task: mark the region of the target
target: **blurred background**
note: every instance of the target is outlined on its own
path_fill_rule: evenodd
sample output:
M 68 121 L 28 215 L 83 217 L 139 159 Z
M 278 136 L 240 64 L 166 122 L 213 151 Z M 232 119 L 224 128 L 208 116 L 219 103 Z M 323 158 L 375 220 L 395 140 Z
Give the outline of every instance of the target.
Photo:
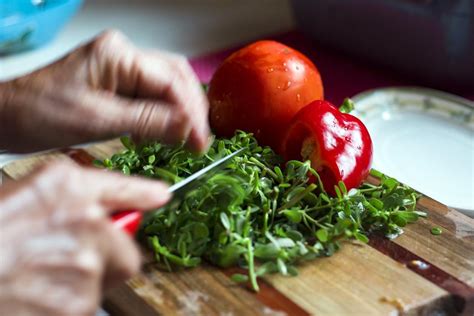
M 138 46 L 159 48 L 193 56 L 217 50 L 293 29 L 298 28 L 315 42 L 402 75 L 425 85 L 465 92 L 474 90 L 474 0 L 360 0 L 356 1 L 338 0 L 320 0 L 316 1 L 298 0 L 139 0 L 133 1 L 115 0 L 1 0 L 0 5 L 0 81 L 29 71 L 58 57 L 77 45 L 107 28 L 118 28 L 130 37 Z M 23 49 L 42 46 L 36 51 L 12 55 L 7 55 Z
M 289 1 L 285 0 L 167 0 L 85 0 L 79 11 L 64 27 L 52 41 L 34 50 L 11 55 L 0 55 L 0 80 L 11 78 L 30 71 L 48 63 L 64 54 L 72 48 L 96 35 L 104 29 L 112 28 L 121 29 L 136 45 L 147 48 L 157 48 L 180 53 L 190 57 L 232 46 L 268 35 L 282 32 L 295 28 Z M 1 0 L 0 5 L 0 19 L 8 13 L 4 6 L 8 3 L 33 2 L 29 0 Z M 45 3 L 52 5 L 60 0 L 50 0 Z M 0 33 L 3 26 L 0 21 Z M 47 22 L 45 28 L 50 27 Z

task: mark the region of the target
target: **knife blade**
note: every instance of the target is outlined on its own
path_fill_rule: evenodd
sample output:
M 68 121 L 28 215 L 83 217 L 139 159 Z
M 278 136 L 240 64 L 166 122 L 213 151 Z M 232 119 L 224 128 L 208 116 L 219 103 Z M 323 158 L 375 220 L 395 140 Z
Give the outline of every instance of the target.
M 167 203 L 181 199 L 190 191 L 196 188 L 204 180 L 217 171 L 220 170 L 228 164 L 232 158 L 242 152 L 245 148 L 241 148 L 236 151 L 222 158 L 215 161 L 209 165 L 194 173 L 185 179 L 174 184 L 169 187 L 168 190 L 172 195 L 172 199 Z M 123 230 L 133 236 L 137 231 L 144 216 L 142 212 L 132 210 L 130 211 L 121 211 L 114 214 L 111 217 L 114 226 Z

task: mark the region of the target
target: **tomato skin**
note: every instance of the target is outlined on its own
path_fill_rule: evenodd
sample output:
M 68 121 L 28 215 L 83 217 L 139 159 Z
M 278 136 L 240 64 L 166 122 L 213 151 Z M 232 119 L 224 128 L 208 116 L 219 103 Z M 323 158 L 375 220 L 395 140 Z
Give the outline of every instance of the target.
M 296 159 L 301 160 L 309 159 L 313 168 L 318 172 L 326 190 L 330 195 L 335 195 L 334 187 L 339 181 L 343 181 L 348 190 L 358 187 L 368 176 L 372 164 L 373 148 L 371 137 L 365 125 L 355 116 L 341 112 L 333 105 L 326 101 L 318 100 L 312 102 L 302 109 L 295 115 L 285 136 L 282 147 L 283 155 L 286 160 Z
M 282 136 L 286 130 L 291 119 L 300 109 L 313 100 L 323 99 L 323 87 L 319 71 L 309 59 L 299 52 L 278 42 L 265 40 L 252 43 L 229 56 L 217 70 L 211 80 L 208 93 L 210 104 L 210 121 L 211 127 L 216 135 L 222 137 L 231 137 L 237 128 L 254 134 L 260 144 L 270 146 L 279 153 Z

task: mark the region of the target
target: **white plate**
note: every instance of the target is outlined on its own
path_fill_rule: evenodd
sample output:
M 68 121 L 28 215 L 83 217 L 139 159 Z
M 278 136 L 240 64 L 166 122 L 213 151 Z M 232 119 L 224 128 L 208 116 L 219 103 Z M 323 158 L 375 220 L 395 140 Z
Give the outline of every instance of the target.
M 359 94 L 353 97 L 356 109 L 353 114 L 360 118 L 367 127 L 372 137 L 374 148 L 374 158 L 373 167 L 427 195 L 474 218 L 474 103 L 466 99 L 431 89 L 408 87 L 393 87 L 373 90 Z

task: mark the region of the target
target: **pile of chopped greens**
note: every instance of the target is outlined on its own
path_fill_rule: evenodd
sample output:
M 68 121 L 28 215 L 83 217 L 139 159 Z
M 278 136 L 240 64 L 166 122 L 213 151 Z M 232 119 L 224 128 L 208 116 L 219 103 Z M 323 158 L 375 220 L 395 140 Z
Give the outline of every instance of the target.
M 245 151 L 234 158 L 224 169 L 213 175 L 183 199 L 158 210 L 143 224 L 140 234 L 147 242 L 155 254 L 157 262 L 170 270 L 176 267 L 195 267 L 205 260 L 220 267 L 239 266 L 248 270 L 248 274 L 233 274 L 234 281 L 249 281 L 254 290 L 258 290 L 257 277 L 269 273 L 279 272 L 284 275 L 297 275 L 297 262 L 331 255 L 341 247 L 341 241 L 355 238 L 365 244 L 368 240 L 367 234 L 376 230 L 390 237 L 399 234 L 402 227 L 426 214 L 415 209 L 418 194 L 410 188 L 374 170 L 372 174 L 380 178 L 380 185 L 365 183 L 357 189 L 347 190 L 341 181 L 336 189 L 337 197 L 331 197 L 325 191 L 316 171 L 310 167 L 310 162 L 290 161 L 284 164 L 279 156 L 268 147 L 260 147 L 252 134 L 239 131 L 230 139 L 215 139 L 207 155 L 198 156 L 187 151 L 181 146 L 176 147 L 154 143 L 135 145 L 127 137 L 121 140 L 127 149 L 98 164 L 128 174 L 136 174 L 176 183 L 214 161 L 243 147 Z M 314 183 L 309 182 L 310 174 L 315 179 Z

